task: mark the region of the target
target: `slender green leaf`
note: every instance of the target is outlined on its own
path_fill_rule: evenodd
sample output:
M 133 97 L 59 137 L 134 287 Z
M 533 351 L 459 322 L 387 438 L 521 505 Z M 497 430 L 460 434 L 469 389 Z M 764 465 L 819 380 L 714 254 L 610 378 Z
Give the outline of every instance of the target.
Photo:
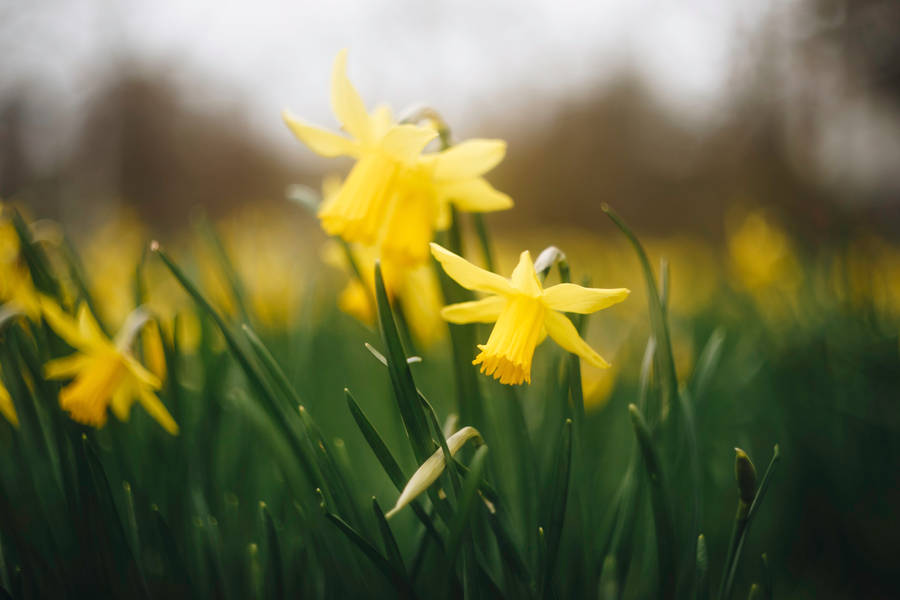
M 393 566 L 395 570 L 405 576 L 405 568 L 398 544 L 391 530 L 388 522 L 375 497 L 372 497 L 372 507 L 379 529 L 388 560 Z
M 375 263 L 375 283 L 379 325 L 387 351 L 388 367 L 390 377 L 401 416 L 418 462 L 424 462 L 433 451 L 434 445 L 428 432 L 428 427 L 424 413 L 419 402 L 418 395 L 401 341 L 382 277 L 380 262 Z
M 571 457 L 572 459 L 572 419 L 566 419 L 562 429 L 555 467 L 551 479 L 550 487 L 546 492 L 549 498 L 547 517 L 547 527 L 541 529 L 542 533 L 541 538 L 546 540 L 540 545 L 546 550 L 542 562 L 543 567 L 541 575 L 542 580 L 540 585 L 542 597 L 548 597 L 556 563 L 565 517 L 569 492 Z
M 662 470 L 662 466 L 650 433 L 642 414 L 635 404 L 629 404 L 629 411 L 650 484 L 650 494 L 656 532 L 659 578 L 658 598 L 674 598 L 676 589 L 676 569 L 674 551 L 675 538 L 667 487 Z

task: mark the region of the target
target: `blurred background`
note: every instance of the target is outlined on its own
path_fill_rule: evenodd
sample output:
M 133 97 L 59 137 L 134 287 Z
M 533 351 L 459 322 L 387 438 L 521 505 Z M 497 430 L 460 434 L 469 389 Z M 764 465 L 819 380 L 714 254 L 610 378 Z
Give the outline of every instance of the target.
M 453 126 L 455 137 L 501 137 L 510 141 L 508 158 L 492 176 L 493 184 L 514 196 L 518 207 L 498 220 L 505 226 L 547 223 L 595 227 L 601 201 L 611 202 L 630 221 L 658 232 L 691 231 L 713 239 L 721 239 L 726 208 L 734 203 L 774 207 L 804 239 L 820 240 L 840 229 L 863 225 L 893 236 L 900 226 L 900 4 L 876 0 L 624 2 L 412 2 L 220 2 L 41 0 L 0 4 L 0 196 L 67 223 L 107 213 L 111 205 L 125 204 L 155 226 L 177 225 L 194 204 L 216 216 L 241 203 L 281 202 L 288 182 L 317 185 L 322 171 L 336 167 L 315 157 L 292 138 L 279 116 L 283 107 L 324 126 L 336 125 L 329 109 L 328 76 L 337 49 L 350 48 L 350 76 L 368 103 L 388 102 L 397 110 L 423 102 L 436 107 Z
M 32 217 L 57 219 L 79 241 L 106 318 L 114 322 L 133 307 L 128 282 L 149 236 L 177 235 L 202 212 L 218 226 L 259 311 L 257 319 L 277 331 L 296 325 L 297 305 L 314 295 L 333 308 L 339 275 L 319 260 L 324 237 L 313 218 L 284 198 L 290 183 L 319 187 L 322 176 L 350 165 L 317 157 L 293 138 L 279 117 L 284 107 L 320 126 L 337 127 L 329 106 L 329 73 L 338 49 L 349 47 L 349 75 L 368 104 L 432 105 L 451 123 L 454 138 L 497 137 L 510 141 L 507 158 L 488 178 L 517 202 L 514 210 L 488 216 L 504 270 L 524 246 L 536 252 L 552 242 L 569 253 L 577 277 L 589 272 L 598 286 L 631 287 L 636 293 L 617 313 L 598 315 L 588 340 L 623 369 L 606 376 L 585 370 L 585 387 L 599 432 L 597 448 L 612 475 L 601 487 L 610 497 L 623 467 L 631 433 L 625 418 L 647 334 L 644 287 L 635 257 L 599 210 L 603 201 L 614 206 L 646 243 L 654 261 L 665 255 L 672 265 L 671 319 L 676 362 L 686 381 L 714 339 L 725 345 L 721 368 L 707 385 L 709 400 L 698 413 L 707 453 L 710 522 L 728 523 L 733 509 L 731 446 L 744 446 L 762 469 L 776 441 L 786 457 L 751 551 L 771 553 L 786 597 L 897 597 L 895 550 L 900 543 L 896 506 L 900 500 L 900 355 L 900 3 L 877 0 L 734 1 L 500 1 L 232 2 L 0 0 L 0 199 L 24 209 Z M 308 342 L 322 378 L 304 384 L 330 433 L 351 427 L 345 414 L 325 409 L 338 403 L 347 373 L 339 363 L 350 352 L 362 353 L 360 328 L 335 352 L 332 332 L 349 326 L 332 315 Z M 328 285 L 309 294 L 298 289 L 323 272 Z M 710 546 L 721 548 L 725 531 Z

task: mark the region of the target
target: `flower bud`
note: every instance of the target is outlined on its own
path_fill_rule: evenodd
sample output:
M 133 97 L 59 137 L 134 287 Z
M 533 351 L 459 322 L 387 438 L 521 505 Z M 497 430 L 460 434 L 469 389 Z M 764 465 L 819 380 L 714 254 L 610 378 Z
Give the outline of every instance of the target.
M 755 498 L 757 477 L 756 470 L 748 455 L 741 448 L 735 448 L 736 455 L 735 462 L 735 474 L 741 503 L 749 506 Z

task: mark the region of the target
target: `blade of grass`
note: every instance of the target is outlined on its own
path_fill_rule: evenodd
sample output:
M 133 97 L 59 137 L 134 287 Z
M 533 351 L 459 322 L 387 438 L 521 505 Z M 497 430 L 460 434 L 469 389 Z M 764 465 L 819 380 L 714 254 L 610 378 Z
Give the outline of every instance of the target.
M 460 550 L 466 526 L 470 519 L 472 510 L 475 506 L 474 500 L 486 466 L 486 457 L 488 450 L 487 445 L 482 445 L 477 450 L 470 465 L 469 472 L 464 481 L 460 493 L 456 511 L 449 526 L 450 532 L 448 537 L 446 570 L 451 571 L 457 555 Z
M 651 434 L 639 409 L 633 404 L 629 404 L 629 410 L 633 426 L 650 484 L 650 494 L 656 532 L 659 578 L 658 598 L 670 599 L 675 597 L 676 587 L 676 567 L 674 553 L 674 529 L 669 508 L 668 492 L 661 465 Z
M 408 478 L 403 473 L 398 463 L 379 434 L 355 400 L 349 390 L 345 388 L 345 396 L 350 412 L 363 435 L 379 462 L 396 488 L 398 492 L 402 492 Z M 423 524 L 427 532 L 443 550 L 443 543 L 433 524 L 431 519 L 425 512 L 418 500 L 414 500 L 411 504 L 412 509 Z
M 677 379 L 665 311 L 658 292 L 655 278 L 645 251 L 637 238 L 624 222 L 605 202 L 600 208 L 625 235 L 633 247 L 639 259 L 644 275 L 648 298 L 649 313 L 652 331 L 658 345 L 658 349 L 656 353 L 657 361 L 657 372 L 662 385 L 664 407 L 675 401 L 677 397 Z
M 265 547 L 267 551 L 265 572 L 266 592 L 266 598 L 285 598 L 285 588 L 281 547 L 273 518 L 265 502 L 260 502 L 259 506 L 260 518 L 262 522 Z
M 433 452 L 434 444 L 428 432 L 428 426 L 418 398 L 418 394 L 400 339 L 393 313 L 391 309 L 381 272 L 380 262 L 375 263 L 375 284 L 379 326 L 387 350 L 386 355 L 390 377 L 398 407 L 418 463 L 424 462 Z
M 376 519 L 388 559 L 396 571 L 400 573 L 406 578 L 406 571 L 397 542 L 383 513 L 375 497 L 372 497 L 372 509 Z
M 571 461 L 572 457 L 572 420 L 567 418 L 563 425 L 559 448 L 557 454 L 556 466 L 553 473 L 551 486 L 549 491 L 550 499 L 547 515 L 547 527 L 541 529 L 544 533 L 540 537 L 545 540 L 541 545 L 544 549 L 540 588 L 542 597 L 546 598 L 550 596 L 550 588 L 556 564 L 561 537 L 565 519 L 569 490 Z

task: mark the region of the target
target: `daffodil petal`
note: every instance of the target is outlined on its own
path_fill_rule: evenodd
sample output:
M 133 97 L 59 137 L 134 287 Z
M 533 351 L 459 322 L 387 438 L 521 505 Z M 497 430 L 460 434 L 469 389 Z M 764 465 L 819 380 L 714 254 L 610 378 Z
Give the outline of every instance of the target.
M 91 359 L 83 354 L 78 353 L 65 357 L 51 360 L 44 365 L 44 374 L 47 379 L 66 379 L 74 376 L 89 364 Z
M 608 307 L 624 300 L 630 294 L 630 290 L 623 288 L 610 289 L 588 288 L 569 283 L 562 283 L 545 289 L 543 293 L 544 302 L 550 308 L 558 311 L 588 314 Z
M 539 296 L 542 292 L 542 287 L 535 271 L 534 264 L 530 256 L 530 252 L 526 250 L 521 253 L 519 261 L 512 274 L 511 279 L 512 285 L 519 292 L 532 296 Z
M 159 378 L 140 364 L 137 360 L 127 354 L 123 354 L 122 358 L 125 364 L 133 376 L 141 383 L 155 390 L 161 388 L 161 382 Z
M 427 144 L 433 140 L 438 135 L 436 131 L 432 129 L 409 124 L 401 124 L 391 128 L 384 137 L 381 143 L 384 151 L 397 160 L 407 163 L 412 162 L 420 154 Z
M 495 322 L 507 303 L 506 297 L 497 295 L 478 300 L 448 305 L 441 310 L 441 317 L 445 320 L 452 323 L 461 324 L 478 322 L 485 323 Z
M 355 141 L 338 134 L 307 124 L 296 118 L 287 111 L 283 111 L 282 118 L 297 138 L 306 145 L 314 152 L 322 156 L 331 158 L 341 156 L 358 156 L 359 144 Z
M 77 321 L 65 313 L 57 303 L 50 299 L 42 296 L 40 300 L 41 308 L 44 318 L 53 330 L 65 341 L 72 347 L 79 348 L 85 346 L 85 341 L 80 333 Z
M 465 180 L 438 183 L 441 197 L 454 204 L 459 209 L 466 212 L 490 212 L 508 209 L 513 206 L 513 201 L 508 195 L 497 190 L 482 178 L 476 178 Z
M 610 365 L 580 337 L 574 325 L 565 315 L 548 309 L 545 315 L 545 326 L 550 337 L 559 345 L 566 350 L 581 357 L 594 366 L 607 369 Z
M 138 400 L 147 413 L 155 420 L 171 435 L 177 435 L 179 432 L 179 427 L 165 406 L 157 396 L 151 391 L 145 388 L 139 388 L 138 393 Z
M 389 130 L 393 122 L 393 116 L 390 107 L 386 105 L 379 105 L 373 112 L 371 116 L 372 134 L 375 140 L 381 139 Z
M 372 142 L 370 119 L 360 95 L 349 80 L 346 73 L 347 50 L 343 49 L 338 54 L 334 63 L 331 81 L 331 102 L 334 113 L 346 131 L 355 138 L 364 143 Z
M 78 327 L 83 339 L 97 341 L 105 341 L 106 337 L 87 305 L 83 303 L 79 306 L 77 315 Z
M 110 408 L 117 419 L 124 422 L 128 420 L 131 406 L 133 402 L 135 391 L 134 386 L 129 384 L 126 380 L 115 389 L 112 395 L 110 402 Z
M 447 274 L 458 283 L 466 289 L 482 291 L 502 295 L 512 294 L 514 290 L 507 280 L 501 276 L 482 269 L 470 263 L 463 258 L 435 243 L 430 244 L 433 256 L 438 260 Z
M 482 139 L 474 139 L 463 142 L 440 153 L 437 157 L 435 175 L 436 179 L 469 179 L 480 176 L 494 168 L 505 157 L 506 147 L 506 142 L 502 140 Z

